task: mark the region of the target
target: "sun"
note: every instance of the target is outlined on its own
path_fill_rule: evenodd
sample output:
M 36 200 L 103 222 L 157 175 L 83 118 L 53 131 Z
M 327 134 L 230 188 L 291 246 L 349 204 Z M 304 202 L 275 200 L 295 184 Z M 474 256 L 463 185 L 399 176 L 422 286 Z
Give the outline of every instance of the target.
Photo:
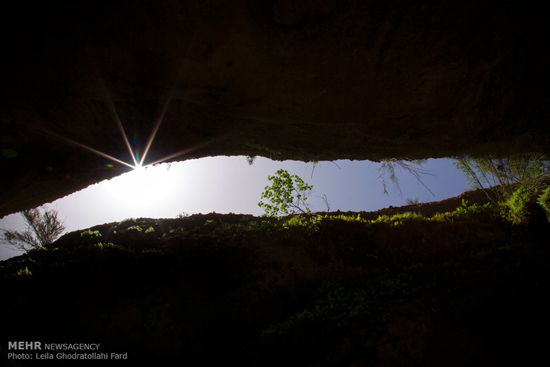
M 140 163 L 138 163 L 132 167 L 134 172 L 139 171 L 145 170 L 147 168 L 145 165 L 145 167 Z
M 176 173 L 171 171 L 168 164 L 160 164 L 153 166 L 146 166 L 136 165 L 132 171 L 111 179 L 106 187 L 106 194 L 110 196 L 110 200 L 119 204 L 127 209 L 134 209 L 137 215 L 148 212 L 157 207 L 161 207 L 165 202 L 169 201 L 171 193 L 176 189 L 177 181 Z

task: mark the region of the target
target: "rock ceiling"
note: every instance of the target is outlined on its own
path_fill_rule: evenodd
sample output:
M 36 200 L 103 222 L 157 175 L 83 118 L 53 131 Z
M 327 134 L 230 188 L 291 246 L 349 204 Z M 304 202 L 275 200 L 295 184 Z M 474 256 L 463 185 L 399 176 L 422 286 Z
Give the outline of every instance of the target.
M 311 0 L 231 1 L 138 1 L 16 2 L 3 8 L 1 23 L 2 66 L 0 70 L 3 94 L 0 104 L 0 167 L 0 216 L 46 203 L 127 171 L 133 163 L 128 147 L 147 163 L 221 155 L 261 155 L 277 159 L 324 160 L 440 157 L 466 153 L 487 154 L 532 150 L 548 153 L 548 72 L 546 11 L 526 2 L 466 1 L 363 1 Z

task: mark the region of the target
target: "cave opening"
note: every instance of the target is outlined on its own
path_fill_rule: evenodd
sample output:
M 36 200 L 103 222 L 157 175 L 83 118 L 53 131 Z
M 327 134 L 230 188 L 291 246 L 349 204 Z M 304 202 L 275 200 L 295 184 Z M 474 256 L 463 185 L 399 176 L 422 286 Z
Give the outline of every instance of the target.
M 299 176 L 313 187 L 309 200 L 313 212 L 348 212 L 373 211 L 392 206 L 397 207 L 411 203 L 422 203 L 442 200 L 459 195 L 469 188 L 467 180 L 453 165 L 453 161 L 449 159 L 428 159 L 421 168 L 425 174 L 421 174 L 422 183 L 407 171 L 397 169 L 395 182 L 391 182 L 386 176 L 387 184 L 385 195 L 380 162 L 343 160 L 315 162 L 289 161 L 276 161 L 262 157 L 235 156 L 231 157 L 212 157 L 140 167 L 110 180 L 106 180 L 48 204 L 43 207 L 56 210 L 65 221 L 67 232 L 84 229 L 95 225 L 132 218 L 174 218 L 181 214 L 232 213 L 260 216 L 265 213 L 258 205 L 262 191 L 269 182 L 267 178 L 281 168 Z M 0 220 L 0 228 L 19 230 L 23 228 L 23 219 L 16 213 L 7 216 Z M 2 259 L 20 254 L 1 247 Z

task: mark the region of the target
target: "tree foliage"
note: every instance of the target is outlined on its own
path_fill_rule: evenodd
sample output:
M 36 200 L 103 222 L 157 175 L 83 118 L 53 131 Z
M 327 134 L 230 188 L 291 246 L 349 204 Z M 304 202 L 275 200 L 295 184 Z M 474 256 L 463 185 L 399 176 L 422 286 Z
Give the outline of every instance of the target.
M 531 212 L 537 195 L 537 190 L 528 187 L 522 184 L 516 191 L 514 191 L 506 201 L 500 204 L 502 216 L 510 222 L 517 225 L 522 224 L 526 224 L 529 220 L 531 216 Z
M 491 189 L 490 193 L 486 190 L 486 194 L 491 201 L 500 208 L 501 215 L 510 222 L 517 225 L 528 223 L 536 212 L 536 202 L 549 213 L 545 206 L 550 182 L 550 160 L 546 155 L 534 154 L 519 154 L 502 157 L 485 157 L 481 158 L 468 156 L 455 157 L 455 166 L 463 172 L 473 188 L 483 189 Z
M 462 171 L 469 182 L 471 187 L 477 189 L 484 189 L 493 188 L 494 198 L 487 194 L 493 203 L 505 202 L 521 185 L 530 190 L 543 188 L 548 186 L 548 182 L 550 178 L 550 160 L 546 156 L 539 154 L 521 154 L 502 157 L 484 157 L 480 158 L 469 156 L 462 156 L 454 157 L 454 163 L 457 168 Z
M 17 250 L 28 252 L 30 250 L 39 248 L 45 245 L 53 243 L 65 229 L 63 222 L 59 220 L 57 211 L 53 210 L 45 210 L 42 215 L 37 208 L 25 210 L 20 213 L 25 221 L 27 229 L 23 232 L 4 230 L 3 237 L 0 237 L 0 242 Z
M 284 214 L 296 214 L 296 211 L 308 215 L 312 212 L 306 202 L 307 196 L 311 191 L 313 187 L 305 183 L 301 178 L 296 175 L 290 175 L 289 172 L 283 169 L 279 169 L 274 176 L 268 176 L 268 179 L 274 183 L 270 186 L 266 186 L 265 190 L 262 194 L 261 199 L 268 199 L 271 204 L 260 201 L 257 206 L 264 208 L 266 216 L 278 216 Z
M 539 197 L 538 200 L 539 205 L 544 209 L 548 217 L 550 218 L 550 187 L 549 185 L 542 193 Z

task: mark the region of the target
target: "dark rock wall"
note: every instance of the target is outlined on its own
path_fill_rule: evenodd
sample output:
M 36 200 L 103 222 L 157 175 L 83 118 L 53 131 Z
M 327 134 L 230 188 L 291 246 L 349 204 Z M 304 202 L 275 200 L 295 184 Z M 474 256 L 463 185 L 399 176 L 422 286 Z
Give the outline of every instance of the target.
M 2 346 L 13 340 L 36 340 L 45 343 L 100 342 L 102 352 L 128 353 L 128 366 L 140 361 L 165 365 L 228 366 L 258 365 L 267 366 L 481 366 L 505 364 L 543 366 L 549 364 L 544 336 L 550 324 L 548 315 L 549 253 L 544 235 L 550 226 L 513 226 L 497 218 L 488 207 L 452 212 L 457 200 L 442 201 L 440 207 L 451 211 L 434 218 L 402 217 L 402 222 L 367 222 L 354 218 L 368 218 L 372 213 L 349 213 L 348 219 L 336 214 L 313 223 L 260 218 L 250 216 L 210 214 L 178 219 L 139 219 L 96 226 L 87 231 L 71 232 L 45 248 L 0 263 L 0 286 L 6 301 L 0 303 L 0 310 L 5 317 L 0 334 Z M 44 366 L 44 360 L 23 361 L 22 366 Z M 407 209 L 429 213 L 433 208 L 419 206 Z M 461 198 L 475 200 L 476 192 Z
M 482 154 L 531 150 L 548 152 L 547 61 L 544 45 L 547 37 L 543 8 L 532 2 L 460 1 L 228 1 L 141 1 L 19 2 L 8 5 L 2 12 L 0 39 L 3 53 L 0 75 L 4 95 L 0 102 L 0 141 L 2 177 L 0 181 L 0 216 L 48 202 L 124 172 L 128 167 L 96 154 L 93 149 L 128 163 L 132 161 L 116 121 L 120 121 L 138 155 L 143 156 L 152 131 L 158 131 L 145 163 L 219 155 L 262 155 L 276 159 L 324 160 L 440 157 L 467 152 Z

